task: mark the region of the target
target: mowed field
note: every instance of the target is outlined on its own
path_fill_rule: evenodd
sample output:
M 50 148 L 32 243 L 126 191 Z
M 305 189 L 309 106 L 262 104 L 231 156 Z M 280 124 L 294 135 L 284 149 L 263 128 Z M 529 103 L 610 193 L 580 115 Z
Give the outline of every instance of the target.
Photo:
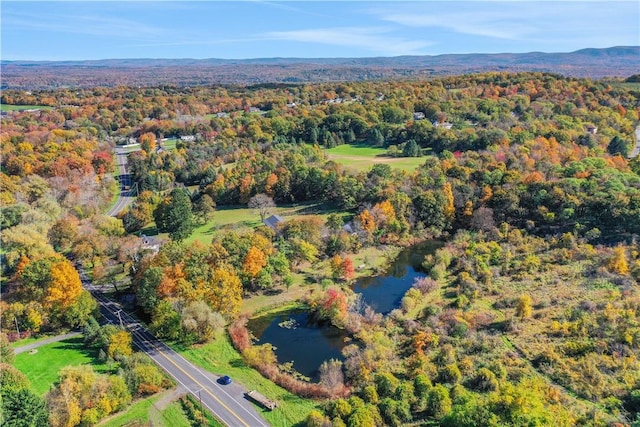
M 359 171 L 364 171 L 368 170 L 376 163 L 388 164 L 392 167 L 411 172 L 424 163 L 425 157 L 391 157 L 387 156 L 387 150 L 383 148 L 379 148 L 362 145 L 355 145 L 344 144 L 324 151 L 329 159 Z
M 36 109 L 45 110 L 49 110 L 53 108 L 49 106 L 27 105 L 13 105 L 1 104 L 0 107 L 0 111 L 10 111 L 31 110 Z
M 262 225 L 259 213 L 253 209 L 248 208 L 242 204 L 235 206 L 224 206 L 218 207 L 212 215 L 212 219 L 205 224 L 197 227 L 189 238 L 184 242 L 189 243 L 195 241 L 199 241 L 205 244 L 209 244 L 217 231 L 221 229 L 243 229 L 253 228 Z M 298 218 L 305 215 L 317 215 L 326 220 L 329 214 L 335 213 L 344 217 L 349 215 L 348 213 L 331 208 L 319 203 L 298 203 L 300 204 L 278 206 L 273 209 L 269 216 L 273 214 L 281 216 L 286 220 L 294 218 Z
M 58 379 L 59 370 L 67 366 L 74 366 L 86 364 L 90 364 L 99 372 L 109 372 L 108 366 L 97 360 L 97 350 L 85 346 L 82 336 L 78 336 L 66 340 L 45 345 L 32 352 L 27 352 L 16 355 L 16 359 L 14 365 L 27 376 L 31 384 L 31 389 L 36 393 L 40 395 L 44 395 Z

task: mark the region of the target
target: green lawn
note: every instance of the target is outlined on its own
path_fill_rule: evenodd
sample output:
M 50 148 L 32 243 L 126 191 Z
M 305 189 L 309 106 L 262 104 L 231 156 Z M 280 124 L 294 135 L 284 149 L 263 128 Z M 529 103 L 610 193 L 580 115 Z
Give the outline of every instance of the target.
M 117 427 L 124 426 L 136 423 L 139 425 L 149 423 L 154 426 L 163 427 L 192 427 L 191 423 L 182 407 L 181 403 L 177 400 L 170 403 L 165 407 L 161 409 L 157 406 L 165 395 L 174 391 L 170 390 L 169 391 L 151 396 L 147 398 L 136 401 L 126 410 L 116 414 L 99 423 L 98 426 L 103 427 Z M 215 420 L 208 425 L 216 426 L 222 426 Z
M 205 224 L 197 227 L 192 234 L 185 242 L 190 243 L 194 241 L 199 241 L 206 244 L 209 244 L 217 230 L 224 228 L 239 228 L 243 229 L 254 228 L 262 224 L 259 214 L 257 212 L 242 205 L 234 206 L 222 206 L 217 208 L 213 214 L 212 219 Z M 301 203 L 293 205 L 285 205 L 274 208 L 272 213 L 283 217 L 285 220 L 311 214 L 318 215 L 325 219 L 329 214 L 334 213 L 340 214 L 344 217 L 350 214 L 331 208 L 319 203 L 312 203 Z
M 285 390 L 263 377 L 255 370 L 245 365 L 240 355 L 232 346 L 228 338 L 223 336 L 208 344 L 180 351 L 185 358 L 207 370 L 220 375 L 224 373 L 248 389 L 255 389 L 269 398 L 278 402 L 279 407 L 272 411 L 260 411 L 264 418 L 274 427 L 287 426 L 293 426 L 304 421 L 309 412 L 322 402 L 301 398 Z
M 388 164 L 393 167 L 407 171 L 412 171 L 424 163 L 425 157 L 387 157 L 387 149 L 355 144 L 343 144 L 325 151 L 329 159 L 360 171 L 364 171 L 368 170 L 375 164 L 379 163 Z
M 27 105 L 13 105 L 1 104 L 0 106 L 0 110 L 3 111 L 15 111 L 33 109 L 50 110 L 53 108 L 49 106 Z
M 15 366 L 26 375 L 31 384 L 31 389 L 36 393 L 40 395 L 44 395 L 58 379 L 59 372 L 63 367 L 90 364 L 99 372 L 108 371 L 108 367 L 97 360 L 97 352 L 93 349 L 88 349 L 84 344 L 82 335 L 66 340 L 50 344 L 37 348 L 35 353 L 26 352 L 16 355 Z
M 176 146 L 176 142 L 177 143 L 179 139 L 177 138 L 169 138 L 168 140 L 160 142 L 160 145 L 166 150 L 170 150 L 168 151 L 175 150 Z

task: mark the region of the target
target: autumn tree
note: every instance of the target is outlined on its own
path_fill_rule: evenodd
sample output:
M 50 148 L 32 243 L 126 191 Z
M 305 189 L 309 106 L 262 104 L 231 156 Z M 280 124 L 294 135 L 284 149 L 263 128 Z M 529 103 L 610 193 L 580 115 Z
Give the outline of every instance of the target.
M 107 352 L 107 356 L 112 359 L 116 360 L 123 357 L 129 357 L 132 353 L 132 338 L 130 333 L 125 330 L 121 329 L 110 334 L 107 340 L 108 341 Z
M 0 332 L 0 363 L 5 363 L 9 364 L 13 363 L 15 357 L 15 353 L 8 340 L 6 334 Z
M 96 424 L 99 420 L 112 413 L 123 409 L 131 400 L 131 395 L 123 378 L 115 375 L 110 376 L 98 374 L 88 365 L 64 367 L 59 376 L 59 380 L 55 387 L 48 393 L 46 399 L 51 412 L 48 420 L 52 427 L 73 426 L 83 423 L 91 425 Z
M 243 267 L 243 272 L 252 278 L 255 278 L 258 274 L 267 264 L 267 258 L 262 250 L 252 245 L 244 259 L 242 269 Z
M 225 322 L 224 318 L 219 313 L 215 312 L 203 301 L 193 301 L 184 308 L 181 313 L 181 322 L 184 329 L 188 334 L 193 334 L 196 342 L 206 342 L 211 340 L 224 328 Z
M 617 245 L 613 251 L 613 256 L 609 260 L 607 264 L 608 269 L 616 274 L 625 275 L 629 274 L 629 266 L 627 260 L 626 249 L 621 245 Z
M 250 198 L 248 202 L 248 207 L 258 212 L 262 221 L 264 221 L 267 216 L 272 210 L 276 206 L 272 198 L 265 194 L 257 194 Z
M 335 393 L 340 391 L 344 386 L 344 377 L 342 369 L 342 362 L 334 359 L 330 359 L 332 360 L 323 362 L 319 369 L 320 384 Z
M 242 301 L 242 283 L 235 272 L 230 266 L 222 265 L 213 270 L 213 274 L 205 284 L 204 295 L 206 300 L 214 311 L 227 315 L 232 316 L 236 315 L 240 308 Z
M 344 281 L 348 281 L 352 279 L 355 273 L 355 270 L 352 259 L 348 257 L 344 257 L 344 258 L 339 255 L 334 255 L 330 260 L 330 266 L 332 275 L 335 279 L 339 279 Z
M 521 296 L 518 300 L 516 308 L 515 315 L 521 319 L 529 318 L 532 314 L 532 298 L 526 294 Z
M 94 153 L 91 162 L 96 174 L 101 175 L 112 171 L 114 166 L 113 155 L 106 151 L 99 151 Z
M 148 132 L 140 136 L 139 141 L 142 150 L 149 154 L 155 152 L 156 148 L 156 137 L 154 133 Z

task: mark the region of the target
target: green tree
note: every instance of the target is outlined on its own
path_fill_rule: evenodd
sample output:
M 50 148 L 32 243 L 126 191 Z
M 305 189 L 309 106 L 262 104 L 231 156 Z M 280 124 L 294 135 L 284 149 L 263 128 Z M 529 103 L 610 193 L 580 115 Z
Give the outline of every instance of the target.
M 169 196 L 158 205 L 153 214 L 157 227 L 160 232 L 168 232 L 172 239 L 179 242 L 190 236 L 194 227 L 193 213 L 191 200 L 187 190 L 180 188 L 173 189 Z
M 1 400 L 1 423 L 3 427 L 45 427 L 49 425 L 48 420 L 49 414 L 45 400 L 25 388 L 19 389 L 4 386 L 0 392 Z
M 6 334 L 0 332 L 0 363 L 12 364 L 15 358 L 15 353 L 8 340 Z
M 421 153 L 420 147 L 418 145 L 414 139 L 411 139 L 405 143 L 403 150 L 403 156 L 406 157 L 420 157 Z
M 4 388 L 21 389 L 26 389 L 30 387 L 29 381 L 23 373 L 13 366 L 7 363 L 0 363 L 0 386 Z
M 443 386 L 438 384 L 430 390 L 426 409 L 428 414 L 437 419 L 440 419 L 448 414 L 452 408 L 452 402 L 448 390 Z
M 629 142 L 623 139 L 616 135 L 611 140 L 607 147 L 607 151 L 612 155 L 620 154 L 623 157 L 628 157 L 630 145 Z

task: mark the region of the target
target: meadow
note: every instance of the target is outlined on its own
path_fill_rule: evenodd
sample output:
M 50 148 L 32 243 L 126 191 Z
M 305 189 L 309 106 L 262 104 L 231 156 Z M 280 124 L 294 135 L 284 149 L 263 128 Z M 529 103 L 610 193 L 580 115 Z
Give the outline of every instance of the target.
M 194 425 L 187 415 L 180 401 L 174 399 L 177 393 L 174 389 L 145 398 L 136 401 L 124 411 L 116 414 L 102 421 L 98 426 L 103 427 L 116 427 L 132 425 L 144 425 L 146 424 L 161 427 L 190 427 Z M 222 425 L 207 413 L 208 425 L 214 427 L 221 427 Z
M 216 209 L 211 219 L 204 224 L 197 226 L 191 236 L 185 241 L 187 244 L 197 241 L 206 244 L 210 243 L 215 233 L 221 229 L 248 229 L 260 226 L 262 223 L 258 212 L 243 205 L 237 205 L 233 206 L 222 206 Z M 311 202 L 312 203 L 303 203 L 284 205 L 273 208 L 271 213 L 282 217 L 286 220 L 312 214 L 317 215 L 325 219 L 332 213 L 341 214 L 343 218 L 349 215 L 349 214 L 327 206 L 323 204 Z
M 16 355 L 15 361 L 14 365 L 27 376 L 31 384 L 31 388 L 37 395 L 44 395 L 58 379 L 58 375 L 61 369 L 67 366 L 74 366 L 86 364 L 92 365 L 96 371 L 101 372 L 109 371 L 109 367 L 105 364 L 100 362 L 97 357 L 98 351 L 94 349 L 90 349 L 85 346 L 82 336 L 78 336 L 62 341 L 45 345 L 32 352 L 26 352 Z
M 388 157 L 386 149 L 357 144 L 343 144 L 332 148 L 324 150 L 327 155 L 328 159 L 344 165 L 349 168 L 352 168 L 358 171 L 365 171 L 370 169 L 373 164 L 388 164 L 393 167 L 409 172 L 414 170 L 425 162 L 425 157 Z
M 49 106 L 35 105 L 13 105 L 1 104 L 0 107 L 0 111 L 9 111 L 32 110 L 37 109 L 42 110 L 50 110 L 53 108 Z

